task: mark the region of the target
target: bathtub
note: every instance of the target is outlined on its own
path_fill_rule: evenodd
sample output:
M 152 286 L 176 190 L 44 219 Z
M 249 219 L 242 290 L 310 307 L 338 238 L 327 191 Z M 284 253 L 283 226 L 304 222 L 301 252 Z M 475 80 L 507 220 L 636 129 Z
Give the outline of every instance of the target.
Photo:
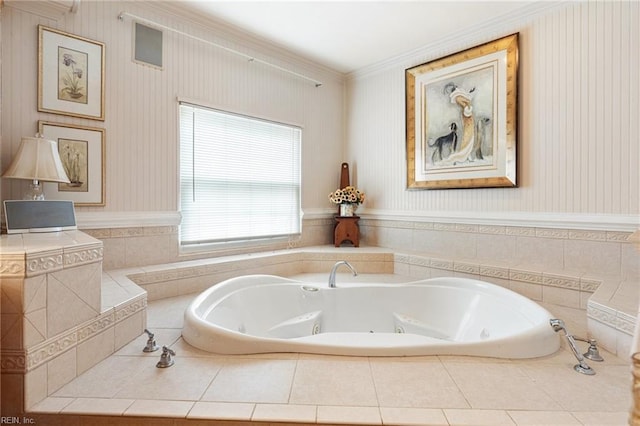
M 293 352 L 340 355 L 375 356 L 460 355 L 506 358 L 532 358 L 552 354 L 560 348 L 560 338 L 549 325 L 550 313 L 531 300 L 507 289 L 486 282 L 462 278 L 437 278 L 401 284 L 339 284 L 337 288 L 329 288 L 326 283 L 308 283 L 270 275 L 250 275 L 233 278 L 211 287 L 196 297 L 186 310 L 182 335 L 186 342 L 202 350 L 222 354 L 247 354 L 277 352 Z

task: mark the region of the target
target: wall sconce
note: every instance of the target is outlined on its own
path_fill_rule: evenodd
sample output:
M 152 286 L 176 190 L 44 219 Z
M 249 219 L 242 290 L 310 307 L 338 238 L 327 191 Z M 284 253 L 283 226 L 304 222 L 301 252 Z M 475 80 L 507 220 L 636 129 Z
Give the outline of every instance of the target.
M 23 199 L 28 200 L 44 200 L 44 194 L 40 181 L 59 182 L 70 183 L 57 150 L 57 142 L 42 138 L 39 133 L 35 137 L 23 137 L 17 153 L 9 167 L 2 176 L 6 178 L 25 179 L 32 180 L 30 188 L 25 194 Z

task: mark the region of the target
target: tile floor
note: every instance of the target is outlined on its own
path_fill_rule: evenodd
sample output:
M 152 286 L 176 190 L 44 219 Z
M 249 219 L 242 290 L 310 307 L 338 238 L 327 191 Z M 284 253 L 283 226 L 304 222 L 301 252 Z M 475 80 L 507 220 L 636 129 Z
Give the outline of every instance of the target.
M 194 295 L 149 302 L 147 327 L 155 333 L 158 344 L 170 346 L 176 353 L 174 366 L 164 369 L 154 368 L 160 353 L 142 353 L 147 337 L 143 335 L 60 389 L 32 409 L 37 413 L 92 414 L 107 416 L 149 416 L 182 419 L 209 419 L 250 421 L 336 424 L 447 425 L 626 425 L 631 404 L 631 378 L 629 362 L 603 351 L 604 363 L 589 362 L 598 374 L 586 377 L 573 371 L 575 360 L 566 348 L 549 357 L 530 360 L 513 360 L 452 356 L 403 357 L 348 357 L 301 354 L 270 354 L 241 356 L 219 355 L 203 352 L 187 344 L 181 337 L 183 311 Z M 586 320 L 583 311 L 551 305 L 545 305 L 553 314 L 564 319 L 572 333 L 583 336 Z M 295 276 L 302 280 L 316 280 L 314 273 Z M 387 276 L 388 280 L 403 281 L 400 276 Z M 338 282 L 349 279 L 346 274 L 339 274 Z

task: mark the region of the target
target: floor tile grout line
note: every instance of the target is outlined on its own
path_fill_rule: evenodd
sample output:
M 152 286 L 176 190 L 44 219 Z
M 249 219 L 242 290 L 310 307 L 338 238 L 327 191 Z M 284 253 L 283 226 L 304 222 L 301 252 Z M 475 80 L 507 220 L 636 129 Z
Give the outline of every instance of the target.
M 375 376 L 373 372 L 373 370 L 371 362 L 371 357 L 367 357 L 367 363 L 369 374 L 373 388 L 375 396 L 378 409 L 380 409 L 380 401 L 379 396 L 378 387 L 376 383 Z M 382 416 L 380 412 L 380 417 L 382 420 Z
M 469 409 L 473 409 L 473 407 L 467 396 L 453 376 L 446 363 L 439 357 L 437 357 L 439 362 L 443 368 L 450 380 L 455 384 L 456 388 L 460 393 L 464 399 L 464 400 L 468 406 Z
M 211 386 L 212 386 L 215 379 L 220 373 L 224 367 L 224 362 L 221 362 L 222 365 L 218 368 L 206 387 L 205 386 L 202 392 L 196 401 L 200 402 Z M 198 357 L 194 357 L 192 358 L 196 358 Z
M 367 357 L 367 364 L 369 373 L 375 396 L 377 405 L 376 406 L 378 412 L 378 416 L 381 424 L 385 424 L 384 423 L 381 407 L 378 390 L 378 386 L 376 384 L 375 376 L 373 372 L 372 364 L 371 363 L 372 357 Z
M 541 392 L 552 400 L 554 400 L 561 409 L 566 412 L 569 412 L 563 404 L 559 401 L 555 401 L 554 396 L 547 391 L 545 387 L 540 384 L 536 378 L 532 376 L 527 368 L 527 364 L 524 364 L 521 369 L 524 375 L 530 380 L 536 384 L 536 386 Z M 563 350 L 568 352 L 568 348 L 561 347 L 559 351 Z

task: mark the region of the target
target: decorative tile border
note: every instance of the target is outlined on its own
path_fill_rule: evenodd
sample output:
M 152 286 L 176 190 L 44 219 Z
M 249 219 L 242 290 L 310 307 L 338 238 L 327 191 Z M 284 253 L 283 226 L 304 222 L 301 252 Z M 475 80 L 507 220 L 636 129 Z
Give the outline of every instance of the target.
M 542 283 L 545 285 L 555 287 L 570 289 L 579 290 L 581 289 L 580 282 L 579 278 L 568 277 L 552 274 L 547 274 L 543 273 L 543 278 Z
M 88 323 L 77 327 L 77 344 L 83 342 L 107 329 L 115 324 L 115 314 L 112 309 L 103 313 L 99 316 Z
M 69 250 L 65 249 L 63 258 L 64 264 L 63 262 L 64 267 L 74 267 L 80 265 L 98 262 L 103 259 L 103 248 L 102 243 L 96 245 L 93 247 L 84 247 L 74 248 Z
M 11 373 L 16 373 L 21 374 L 26 372 L 26 357 L 24 351 L 14 350 L 3 350 L 0 355 L 0 371 L 2 374 Z
M 497 225 L 479 225 L 478 228 L 477 232 L 482 234 L 501 235 L 506 235 L 507 231 L 506 232 L 506 227 Z
M 516 269 L 509 269 L 509 279 L 512 280 L 519 281 L 536 284 L 542 284 L 543 280 L 542 273 L 537 272 L 520 270 Z
M 488 266 L 480 265 L 479 271 L 479 275 L 484 276 L 497 278 L 504 279 L 509 279 L 509 270 L 508 268 Z
M 628 242 L 630 237 L 631 233 L 626 232 L 610 231 L 606 231 L 606 239 L 607 241 L 620 242 Z
M 27 360 L 26 367 L 27 371 L 32 370 L 41 365 L 47 362 L 77 345 L 78 341 L 77 327 L 76 327 L 53 338 L 48 339 L 32 348 L 28 348 L 26 351 Z
M 568 238 L 571 239 L 583 240 L 600 241 L 607 241 L 607 231 L 597 231 L 575 230 L 569 230 Z
M 434 223 L 430 222 L 418 222 L 414 224 L 410 222 L 404 222 L 382 221 L 382 223 L 378 222 L 377 226 L 384 227 L 393 228 L 412 229 L 423 230 L 427 230 L 434 229 Z
M 96 244 L 75 246 L 72 248 L 36 251 L 11 254 L 4 254 L 0 255 L 0 278 L 32 277 L 57 271 L 67 268 L 85 264 L 93 263 L 102 261 L 103 257 L 103 251 L 102 242 Z
M 452 270 L 453 270 L 453 261 L 449 260 L 441 259 L 430 259 L 429 262 L 429 267 L 437 269 Z
M 569 235 L 569 231 L 565 229 L 547 228 L 535 228 L 535 236 L 544 238 L 563 239 L 568 239 Z
M 138 312 L 146 310 L 147 304 L 147 298 L 146 293 L 142 295 L 128 301 L 125 304 L 117 306 L 115 309 L 115 322 L 117 323 L 122 321 L 132 316 Z
M 21 278 L 26 275 L 25 258 L 24 252 L 19 254 L 3 254 L 0 258 L 0 278 Z
M 463 262 L 458 262 L 454 261 L 453 264 L 453 270 L 457 272 L 460 272 L 475 275 L 479 275 L 480 271 L 480 266 L 476 264 L 472 264 Z
M 1 373 L 26 373 L 48 362 L 92 337 L 114 326 L 118 322 L 122 321 L 147 308 L 146 292 L 144 294 L 127 301 L 120 306 L 107 311 L 95 318 L 56 336 L 25 350 L 1 350 Z
M 434 222 L 433 225 L 433 230 L 444 231 L 454 232 L 458 230 L 457 229 L 458 224 L 454 223 L 444 223 Z
M 411 256 L 407 254 L 398 253 L 394 253 L 394 262 L 397 263 L 409 263 L 411 258 Z
M 585 279 L 581 278 L 580 281 L 580 289 L 583 291 L 592 292 L 592 293 L 596 291 L 599 287 L 601 283 L 601 281 L 590 279 Z
M 536 236 L 536 230 L 535 228 L 523 227 L 515 227 L 509 226 L 507 227 L 506 228 L 506 235 L 521 236 L 529 236 L 533 237 Z
M 617 312 L 616 321 L 616 329 L 622 332 L 632 336 L 634 335 L 635 324 L 636 320 L 635 318 L 623 312 Z
M 29 277 L 52 272 L 63 269 L 63 256 L 62 249 L 57 250 L 45 251 L 34 253 L 26 253 L 26 276 Z
M 415 256 L 407 256 L 406 261 L 407 262 L 403 262 L 403 259 L 399 258 L 398 258 L 397 262 L 407 263 L 413 266 L 431 267 L 431 259 L 423 257 Z
M 628 335 L 633 336 L 634 332 L 636 319 L 625 313 L 611 308 L 596 302 L 589 301 L 587 307 L 587 316 L 609 327 Z

